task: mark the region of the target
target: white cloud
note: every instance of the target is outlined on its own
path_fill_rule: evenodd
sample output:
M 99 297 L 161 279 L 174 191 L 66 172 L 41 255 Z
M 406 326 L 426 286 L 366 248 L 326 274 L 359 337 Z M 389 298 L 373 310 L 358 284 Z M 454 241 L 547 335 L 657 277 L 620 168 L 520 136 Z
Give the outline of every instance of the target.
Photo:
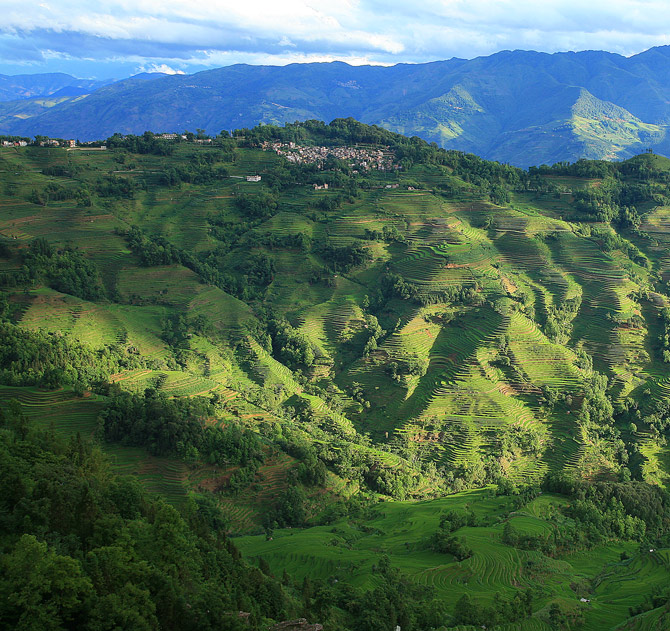
M 289 38 L 284 35 L 285 36 L 282 36 L 279 42 L 279 46 L 284 47 L 296 48 L 296 44 L 292 42 Z
M 225 59 L 279 64 L 319 59 L 377 63 L 420 62 L 456 56 L 470 58 L 504 49 L 530 48 L 547 52 L 566 50 L 603 49 L 629 55 L 655 45 L 670 43 L 670 13 L 664 0 L 427 0 L 414 4 L 398 0 L 251 0 L 99 0 L 93 4 L 79 0 L 2 0 L 3 19 L 0 25 L 0 57 L 3 49 L 2 40 L 26 42 L 25 51 L 42 51 L 42 56 L 60 53 L 68 58 L 140 60 L 141 65 L 174 68 L 221 64 Z
M 182 70 L 176 69 L 164 63 L 160 64 L 152 64 L 148 66 L 141 66 L 137 69 L 137 73 L 159 73 L 171 75 L 182 74 L 187 74 Z
M 372 65 L 390 66 L 398 62 L 394 61 L 384 62 L 375 60 L 368 57 L 319 54 L 308 54 L 288 52 L 284 54 L 248 53 L 241 53 L 233 51 L 205 51 L 204 57 L 195 57 L 185 62 L 194 65 L 203 65 L 211 67 L 218 67 L 241 63 L 257 65 L 285 65 L 293 63 L 326 63 L 336 61 L 341 61 L 353 66 Z

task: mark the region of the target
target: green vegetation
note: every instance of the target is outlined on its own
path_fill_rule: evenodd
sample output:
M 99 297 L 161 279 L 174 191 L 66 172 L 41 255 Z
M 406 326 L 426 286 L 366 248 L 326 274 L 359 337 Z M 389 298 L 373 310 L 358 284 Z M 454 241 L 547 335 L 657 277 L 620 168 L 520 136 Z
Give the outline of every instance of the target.
M 6 413 L 8 459 L 23 440 L 66 464 L 71 437 L 101 468 L 92 472 L 103 496 L 109 471 L 136 475 L 146 491 L 163 494 L 178 522 L 231 553 L 230 536 L 237 536 L 242 553 L 258 561 L 261 575 L 250 602 L 215 594 L 225 604 L 207 624 L 225 629 L 221 611 L 246 610 L 253 625 L 300 615 L 335 629 L 450 629 L 471 625 L 524 630 L 637 628 L 666 618 L 670 464 L 669 348 L 668 163 L 649 153 L 619 164 L 583 161 L 521 171 L 347 120 L 253 128 L 204 143 L 163 141 L 152 135 L 109 138 L 107 150 L 89 154 L 36 146 L 0 151 L 5 187 L 0 193 L 0 401 Z M 77 606 L 52 627 L 90 624 L 99 599 L 132 599 L 116 590 L 100 591 L 86 563 L 92 545 L 76 531 L 10 524 L 3 550 L 14 573 L 21 555 L 36 555 L 45 566 L 78 564 Z M 188 628 L 202 621 L 178 623 L 160 620 L 157 587 L 138 582 L 150 628 Z M 171 592 L 178 602 L 194 604 L 210 575 L 196 555 L 193 576 Z M 327 154 L 319 163 L 278 156 L 267 143 L 299 143 L 304 156 Z M 205 534 L 192 519 L 200 505 L 217 518 Z M 157 509 L 145 498 L 140 518 L 152 523 Z M 621 584 L 638 574 L 646 587 L 624 589 Z M 327 153 L 333 149 L 354 152 L 356 163 Z M 19 612 L 7 609 L 2 622 L 18 625 Z M 26 481 L 21 493 L 40 487 Z
M 19 406 L 10 405 L 1 416 L 0 447 L 2 476 L 6 484 L 2 504 L 3 518 L 0 533 L 3 549 L 0 573 L 0 618 L 3 626 L 21 629 L 237 629 L 246 628 L 237 613 L 246 610 L 251 628 L 260 629 L 265 619 L 283 618 L 296 607 L 291 596 L 277 581 L 244 564 L 232 541 L 224 535 L 224 517 L 214 503 L 205 496 L 191 501 L 182 514 L 161 499 L 147 495 L 135 479 L 127 477 L 111 477 L 99 451 L 77 437 L 67 442 L 30 428 Z

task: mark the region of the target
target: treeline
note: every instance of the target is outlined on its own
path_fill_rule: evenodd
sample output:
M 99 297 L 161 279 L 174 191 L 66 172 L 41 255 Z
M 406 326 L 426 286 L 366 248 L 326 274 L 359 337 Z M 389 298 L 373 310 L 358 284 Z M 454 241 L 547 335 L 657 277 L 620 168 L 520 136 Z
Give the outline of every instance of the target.
M 571 478 L 563 473 L 549 475 L 543 484 L 545 490 L 566 495 L 574 500 L 565 512 L 579 524 L 579 529 L 590 542 L 597 543 L 609 538 L 657 542 L 667 545 L 670 522 L 670 494 L 660 487 L 636 481 L 624 482 L 600 482 L 592 483 Z
M 302 122 L 287 123 L 283 126 L 271 125 L 259 125 L 251 129 L 245 128 L 235 130 L 233 135 L 237 137 L 244 137 L 245 144 L 255 146 L 265 142 L 279 141 L 284 143 L 293 142 L 300 144 L 336 144 L 347 145 L 359 143 L 385 145 L 389 145 L 404 137 L 375 125 L 368 125 L 359 122 L 352 118 L 338 118 L 328 124 L 318 120 L 310 120 Z
M 326 463 L 335 473 L 344 478 L 361 484 L 378 493 L 402 500 L 412 497 L 424 478 L 417 470 L 413 469 L 405 463 L 399 462 L 397 466 L 391 466 L 384 463 L 382 453 L 376 454 L 371 450 L 363 449 L 350 442 L 341 440 L 334 440 L 329 444 L 320 444 L 316 445 L 318 457 Z
M 382 230 L 373 230 L 366 228 L 362 237 L 364 240 L 379 241 L 383 241 L 388 243 L 397 242 L 404 242 L 405 238 L 395 225 L 391 224 L 390 226 L 383 226 Z
M 662 332 L 659 338 L 660 345 L 662 354 L 662 358 L 665 363 L 670 363 L 670 308 L 664 307 L 660 313 L 660 319 L 662 326 Z
M 27 200 L 31 203 L 42 206 L 46 206 L 53 201 L 63 201 L 74 200 L 78 207 L 88 207 L 92 205 L 90 189 L 85 185 L 75 186 L 64 186 L 55 182 L 49 182 L 42 190 L 32 189 L 28 195 Z M 54 170 L 58 171 L 59 167 L 54 167 Z M 44 169 L 46 175 L 49 169 Z M 69 173 L 66 177 L 72 177 Z
M 510 597 L 506 598 L 498 593 L 494 596 L 493 603 L 487 606 L 465 594 L 456 602 L 453 614 L 453 625 L 472 625 L 478 628 L 494 628 L 498 625 L 518 622 L 531 617 L 534 599 L 532 590 L 527 588 L 524 592 L 518 591 Z M 576 628 L 553 625 L 554 621 L 550 614 L 549 618 L 553 628 Z
M 531 176 L 542 175 L 552 175 L 567 176 L 583 178 L 604 178 L 613 175 L 617 170 L 617 163 L 603 160 L 594 160 L 580 159 L 573 163 L 566 161 L 559 162 L 552 165 L 531 166 L 528 171 Z
M 198 185 L 211 183 L 228 177 L 228 170 L 224 167 L 216 164 L 220 162 L 229 162 L 233 160 L 234 153 L 218 150 L 198 151 L 190 155 L 185 163 L 172 166 L 163 171 L 160 180 L 162 185 L 173 187 L 185 183 Z
M 273 357 L 293 370 L 308 368 L 314 364 L 315 356 L 314 349 L 307 336 L 295 329 L 285 317 L 271 310 L 259 312 L 259 318 L 252 327 L 251 332 L 254 337 Z
M 176 263 L 181 264 L 192 269 L 197 266 L 197 260 L 196 258 L 173 245 L 166 239 L 160 236 L 146 236 L 139 227 L 132 226 L 125 234 L 129 247 L 135 254 L 139 256 L 141 264 L 145 266 L 149 266 L 168 265 Z
M 603 251 L 608 253 L 619 250 L 633 262 L 638 265 L 646 269 L 651 269 L 652 266 L 650 261 L 647 257 L 637 246 L 607 227 L 586 225 L 582 227 L 581 233 L 597 242 Z
M 82 184 L 78 186 L 66 186 L 50 181 L 42 190 L 32 189 L 26 199 L 31 203 L 42 206 L 46 206 L 53 201 L 64 201 L 73 200 L 78 207 L 90 207 L 92 203 L 92 193 L 96 194 L 102 197 L 121 199 L 133 199 L 137 190 L 141 188 L 142 184 L 128 177 L 120 177 L 112 175 L 96 178 L 90 189 L 88 184 Z M 59 167 L 53 167 L 58 175 L 70 178 L 70 174 L 61 173 Z M 48 169 L 44 169 L 47 175 Z
M 130 248 L 140 259 L 142 265 L 151 266 L 178 264 L 185 266 L 200 276 L 201 282 L 216 286 L 243 300 L 249 300 L 261 296 L 264 288 L 272 282 L 275 272 L 274 261 L 264 253 L 241 252 L 232 265 L 226 257 L 228 248 L 201 253 L 200 258 L 172 244 L 162 236 L 145 234 L 136 226 L 124 233 Z
M 620 163 L 601 160 L 589 160 L 581 159 L 574 163 L 561 162 L 550 166 L 530 167 L 529 174 L 534 187 L 538 190 L 549 189 L 544 185 L 542 176 L 552 175 L 594 179 L 600 180 L 598 185 L 573 191 L 571 204 L 574 210 L 571 219 L 579 221 L 609 222 L 620 228 L 638 229 L 642 219 L 636 207 L 644 204 L 667 205 L 670 201 L 670 173 L 667 169 L 655 168 L 652 161 L 642 156 L 638 156 Z
M 343 246 L 335 246 L 327 244 L 322 245 L 318 250 L 319 254 L 324 260 L 327 266 L 335 272 L 347 273 L 353 268 L 371 261 L 373 257 L 368 248 L 359 243 Z
M 628 397 L 617 404 L 616 413 L 617 422 L 622 426 L 627 428 L 632 437 L 636 436 L 639 430 L 648 429 L 652 438 L 664 444 L 670 434 L 670 401 L 664 398 L 657 399 L 645 405 L 632 398 Z M 634 441 L 631 448 L 634 453 L 631 459 L 638 464 L 644 460 L 640 453 L 644 445 L 643 441 Z M 650 395 L 650 390 L 646 388 L 642 391 L 642 396 Z M 641 476 L 639 469 L 636 475 Z
M 13 142 L 25 142 L 30 143 L 32 138 L 27 137 L 23 137 L 19 136 L 2 134 L 0 137 L 0 142 L 4 141 Z
M 375 308 L 379 308 L 390 300 L 395 299 L 410 301 L 422 306 L 441 303 L 448 305 L 478 305 L 483 303 L 484 299 L 477 285 L 468 286 L 458 285 L 447 286 L 440 290 L 428 292 L 415 284 L 407 281 L 399 274 L 392 272 L 386 272 L 381 276 L 379 290 L 373 301 Z
M 457 561 L 462 561 L 472 556 L 475 552 L 467 545 L 465 537 L 457 537 L 453 533 L 460 528 L 466 526 L 476 526 L 476 519 L 472 513 L 466 515 L 454 511 L 451 511 L 441 516 L 438 530 L 431 535 L 427 543 L 427 547 L 434 552 L 453 555 Z
M 80 166 L 69 162 L 67 166 L 61 165 L 50 165 L 42 168 L 42 174 L 49 176 L 71 178 L 79 174 L 82 170 Z
M 217 250 L 226 253 L 237 243 L 239 239 L 253 227 L 254 223 L 241 220 L 230 220 L 224 215 L 211 216 L 207 219 L 209 226 L 209 234 L 219 242 Z
M 442 627 L 450 618 L 443 599 L 439 599 L 433 587 L 417 584 L 391 565 L 387 556 L 383 555 L 373 567 L 374 588 L 367 590 L 348 585 L 343 580 L 334 586 L 331 581 L 305 579 L 299 587 L 306 617 L 324 622 L 324 628 L 363 631 L 386 631 L 399 627 L 404 631 L 426 631 Z
M 670 182 L 670 171 L 664 168 L 659 168 L 654 165 L 653 161 L 644 154 L 621 162 L 617 162 L 605 160 L 591 160 L 582 158 L 573 163 L 565 161 L 559 162 L 552 165 L 531 166 L 528 171 L 530 176 L 545 175 L 554 175 L 593 179 L 603 179 L 609 177 L 625 177 L 642 181 L 647 180 L 659 182 Z
M 97 194 L 102 197 L 109 197 L 119 199 L 133 199 L 136 191 L 140 189 L 141 184 L 135 180 L 129 177 L 121 177 L 112 175 L 97 178 L 94 184 L 94 189 Z
M 598 187 L 592 187 L 574 192 L 572 204 L 576 212 L 575 218 L 588 221 L 611 222 L 620 227 L 626 228 L 639 226 L 641 220 L 635 206 L 651 199 L 659 203 L 663 201 L 650 185 L 635 183 L 625 183 L 613 178 L 607 178 L 602 181 Z
M 162 156 L 169 156 L 173 154 L 174 148 L 172 141 L 165 140 L 147 130 L 143 135 L 139 136 L 131 134 L 125 135 L 117 133 L 106 139 L 104 144 L 110 149 L 124 149 L 131 153 L 142 154 L 150 154 Z
M 68 443 L 32 429 L 15 402 L 0 409 L 0 476 L 3 480 L 0 528 L 0 624 L 1 628 L 94 631 L 129 629 L 140 631 L 175 630 L 210 631 L 267 628 L 267 620 L 281 621 L 301 614 L 301 600 L 292 598 L 291 588 L 243 562 L 237 549 L 225 534 L 225 517 L 212 499 L 198 496 L 188 499 L 181 514 L 163 500 L 145 493 L 137 479 L 114 477 L 99 451 L 77 437 Z
M 238 195 L 235 199 L 235 206 L 240 213 L 245 217 L 254 220 L 264 220 L 272 216 L 277 212 L 278 206 L 278 196 L 272 192 L 261 191 L 256 194 L 244 194 Z

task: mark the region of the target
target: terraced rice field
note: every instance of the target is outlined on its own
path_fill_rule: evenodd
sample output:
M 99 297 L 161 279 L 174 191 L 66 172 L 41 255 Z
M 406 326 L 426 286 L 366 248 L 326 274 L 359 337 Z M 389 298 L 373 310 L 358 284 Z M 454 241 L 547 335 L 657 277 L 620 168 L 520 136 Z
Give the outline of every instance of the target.
M 78 397 L 69 389 L 46 391 L 35 388 L 0 386 L 0 405 L 5 404 L 10 400 L 15 399 L 20 402 L 22 412 L 34 425 L 43 429 L 51 429 L 67 438 L 79 434 L 85 437 L 93 438 L 98 426 L 97 418 L 105 404 L 105 398 L 89 394 L 83 397 Z M 103 443 L 103 450 L 110 460 L 115 473 L 137 475 L 147 489 L 162 495 L 171 502 L 177 504 L 186 500 L 186 464 L 177 460 L 149 456 L 143 449 L 113 444 Z
M 173 504 L 180 505 L 186 500 L 187 494 L 186 480 L 189 474 L 185 463 L 175 459 L 150 456 L 143 449 L 114 443 L 104 443 L 104 449 L 112 464 L 112 467 L 116 474 L 137 476 L 145 488 L 151 492 L 160 494 Z
M 548 386 L 564 392 L 575 392 L 580 388 L 581 374 L 574 364 L 575 360 L 574 355 L 562 345 L 551 343 L 537 328 L 532 322 L 517 312 L 511 316 L 509 331 L 511 352 L 515 363 L 522 368 L 527 375 L 530 382 L 537 386 Z
M 163 156 L 135 156 L 135 169 L 123 170 L 112 154 L 29 150 L 0 155 L 0 171 L 17 174 L 15 195 L 0 195 L 0 233 L 24 248 L 35 236 L 78 248 L 99 267 L 107 296 L 95 304 L 36 285 L 13 297 L 12 312 L 22 327 L 62 332 L 98 348 L 115 343 L 136 350 L 148 359 L 147 368 L 113 376 L 120 387 L 138 392 L 159 382 L 169 396 L 217 395 L 229 404 L 220 423 L 236 414 L 246 423 L 285 423 L 280 407 L 289 399 L 306 405 L 317 428 L 339 432 L 369 431 L 375 439 L 418 449 L 418 459 L 452 467 L 476 465 L 484 455 L 495 454 L 508 476 L 517 482 L 538 480 L 548 469 L 576 471 L 588 451 L 575 416 L 588 372 L 576 367 L 577 351 L 583 348 L 612 380 L 611 395 L 619 400 L 650 388 L 644 410 L 670 395 L 670 371 L 655 347 L 661 332 L 657 314 L 665 301 L 645 292 L 656 271 L 670 281 L 670 209 L 662 206 L 649 209 L 640 228 L 648 235 L 628 235 L 654 263 L 652 272 L 633 262 L 623 250 L 606 253 L 584 227 L 561 219 L 560 206 L 570 202 L 544 194 L 514 193 L 510 207 L 476 199 L 471 186 L 443 167 L 420 165 L 398 176 L 399 189 L 385 189 L 385 175 L 354 198 L 325 211 L 320 201 L 335 200 L 340 193 L 295 186 L 281 193 L 277 214 L 264 221 L 250 221 L 251 230 L 232 249 L 214 237 L 211 220 L 242 221 L 234 195 L 267 191 L 266 180 L 248 184 L 242 176 L 266 171 L 281 161 L 274 153 L 237 149 L 235 162 L 225 166 L 234 176 L 201 186 L 164 187 L 159 176 L 166 166 Z M 220 248 L 222 274 L 250 252 L 267 255 L 275 267 L 271 284 L 244 301 L 202 281 L 197 274 L 180 265 L 141 267 L 122 232 L 137 224 L 149 235 L 161 234 L 179 248 L 198 255 Z M 43 175 L 43 168 L 71 163 L 81 166 L 84 179 L 96 180 L 92 167 L 148 183 L 130 199 L 94 199 L 90 208 L 78 208 L 71 200 L 39 206 L 26 201 L 31 189 L 61 180 Z M 250 335 L 266 305 L 286 317 L 311 341 L 318 365 L 297 375 L 265 350 Z M 176 370 L 175 353 L 161 337 L 166 316 L 203 317 L 213 329 L 191 334 L 185 369 Z M 362 245 L 374 260 L 334 275 L 318 246 Z M 643 439 L 640 464 L 646 478 L 665 485 L 668 474 L 667 449 Z M 543 453 L 498 454 L 499 434 L 510 431 L 533 432 Z M 581 307 L 566 323 L 567 344 L 555 344 L 546 335 L 552 314 L 571 298 L 581 298 Z M 380 276 L 394 272 L 420 291 L 418 301 L 380 295 Z M 572 395 L 574 408 L 550 412 L 542 407 L 542 387 Z M 312 251 L 262 244 L 266 236 L 283 237 L 300 233 L 312 238 Z M 378 348 L 366 357 L 362 352 L 369 335 L 365 317 L 374 313 L 388 333 L 378 340 Z M 427 365 L 426 373 L 393 380 L 389 364 L 411 359 Z M 435 304 L 445 290 L 476 287 L 476 299 Z M 316 384 L 338 394 L 344 412 L 337 411 L 309 389 Z M 16 247 L 11 259 L 0 261 L 0 270 L 16 274 L 21 269 L 21 250 Z M 598 183 L 588 179 L 553 178 L 573 190 Z M 265 410 L 248 404 L 249 393 L 269 395 Z M 377 449 L 384 466 L 402 465 L 400 457 Z M 495 361 L 505 336 L 509 367 Z M 258 515 L 252 511 L 234 519 L 249 526 Z M 174 158 L 187 159 L 193 147 L 178 146 Z M 635 327 L 620 321 L 642 315 L 646 325 Z M 410 177 L 420 179 L 419 190 L 405 190 Z M 159 469 L 149 467 L 144 474 L 156 484 Z M 482 561 L 472 572 L 485 574 L 490 566 Z M 388 229 L 384 238 L 370 234 Z
M 263 536 L 240 537 L 235 541 L 244 554 L 252 559 L 261 557 L 268 561 L 274 573 L 279 574 L 285 570 L 298 582 L 307 574 L 312 578 L 344 581 L 359 586 L 373 586 L 375 579 L 373 567 L 378 561 L 381 551 L 391 556 L 393 565 L 403 570 L 412 580 L 435 589 L 436 594 L 452 605 L 465 593 L 478 602 L 490 602 L 496 593 L 509 596 L 541 579 L 548 593 L 540 599 L 539 608 L 545 598 L 559 598 L 569 607 L 580 607 L 586 622 L 584 628 L 593 631 L 612 628 L 614 621 L 626 616 L 622 609 L 642 599 L 636 579 L 657 585 L 664 584 L 670 551 L 635 554 L 630 561 L 619 562 L 617 548 L 604 548 L 593 553 L 569 555 L 562 559 L 551 559 L 538 552 L 520 550 L 501 544 L 503 522 L 475 527 L 464 527 L 456 531 L 476 552 L 460 563 L 449 555 L 431 552 L 427 545 L 428 536 L 437 529 L 440 515 L 446 510 L 467 511 L 489 516 L 505 510 L 507 499 L 494 497 L 485 490 L 460 494 L 443 499 L 416 503 L 388 502 L 378 505 L 374 515 L 361 524 L 354 521 L 341 521 L 329 526 L 319 526 L 300 531 L 290 530 L 275 531 L 273 541 L 266 541 Z M 523 512 L 513 513 L 509 519 L 517 532 L 551 537 L 553 511 L 564 502 L 563 498 L 547 495 L 534 500 Z M 579 603 L 579 596 L 569 587 L 574 578 L 595 579 L 596 587 L 588 603 Z M 527 620 L 504 628 L 525 630 L 550 628 L 539 614 Z
M 137 393 L 141 393 L 147 388 L 155 387 L 160 377 L 160 391 L 170 396 L 180 397 L 189 396 L 203 396 L 216 391 L 222 390 L 222 385 L 213 380 L 182 371 L 139 369 L 141 370 L 129 371 L 111 377 L 111 381 L 120 385 L 122 389 Z
M 469 369 L 468 360 L 473 358 L 478 347 L 495 339 L 502 324 L 502 320 L 498 314 L 491 310 L 484 309 L 470 313 L 469 324 L 466 328 L 456 320 L 453 325 L 440 331 L 429 353 L 429 363 L 427 372 L 405 404 L 398 415 L 407 418 L 415 418 L 422 414 L 440 394 Z
M 14 398 L 21 403 L 22 413 L 35 425 L 44 429 L 51 428 L 67 436 L 75 435 L 79 433 L 83 436 L 92 437 L 97 427 L 97 417 L 104 405 L 104 398 L 89 394 L 84 397 L 78 397 L 70 390 L 65 389 L 49 391 L 28 387 L 22 387 L 0 386 L 0 402 L 5 403 Z
M 556 261 L 575 277 L 582 287 L 583 293 L 583 305 L 574 321 L 573 343 L 582 341 L 598 363 L 610 369 L 613 362 L 608 356 L 608 347 L 611 340 L 613 325 L 607 316 L 619 312 L 621 308 L 620 294 L 616 291 L 625 281 L 625 272 L 615 266 L 611 259 L 598 249 L 594 243 L 584 238 L 579 238 L 571 234 L 561 234 L 556 240 L 550 243 Z

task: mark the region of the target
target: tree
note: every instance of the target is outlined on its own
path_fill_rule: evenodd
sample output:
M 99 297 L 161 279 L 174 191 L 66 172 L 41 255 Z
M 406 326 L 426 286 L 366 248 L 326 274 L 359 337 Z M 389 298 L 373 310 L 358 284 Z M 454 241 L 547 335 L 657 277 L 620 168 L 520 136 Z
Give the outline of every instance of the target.
M 304 491 L 299 486 L 290 486 L 281 497 L 278 503 L 277 512 L 277 522 L 281 525 L 298 526 L 302 526 L 306 519 L 306 497 Z
M 10 625 L 18 631 L 39 629 L 45 631 L 61 629 L 65 623 L 76 628 L 77 622 L 84 614 L 86 600 L 92 595 L 92 585 L 90 579 L 83 574 L 81 564 L 71 557 L 58 555 L 49 549 L 46 543 L 38 541 L 34 535 L 24 534 L 11 552 L 2 561 L 2 578 L 0 582 L 0 624 Z
M 477 604 L 477 603 L 471 600 L 468 594 L 464 594 L 457 602 L 454 609 L 454 619 L 457 624 L 470 625 L 481 625 L 486 623 L 484 613 Z
M 518 534 L 512 525 L 510 521 L 507 521 L 503 529 L 502 540 L 503 543 L 510 546 L 515 546 L 518 542 Z

